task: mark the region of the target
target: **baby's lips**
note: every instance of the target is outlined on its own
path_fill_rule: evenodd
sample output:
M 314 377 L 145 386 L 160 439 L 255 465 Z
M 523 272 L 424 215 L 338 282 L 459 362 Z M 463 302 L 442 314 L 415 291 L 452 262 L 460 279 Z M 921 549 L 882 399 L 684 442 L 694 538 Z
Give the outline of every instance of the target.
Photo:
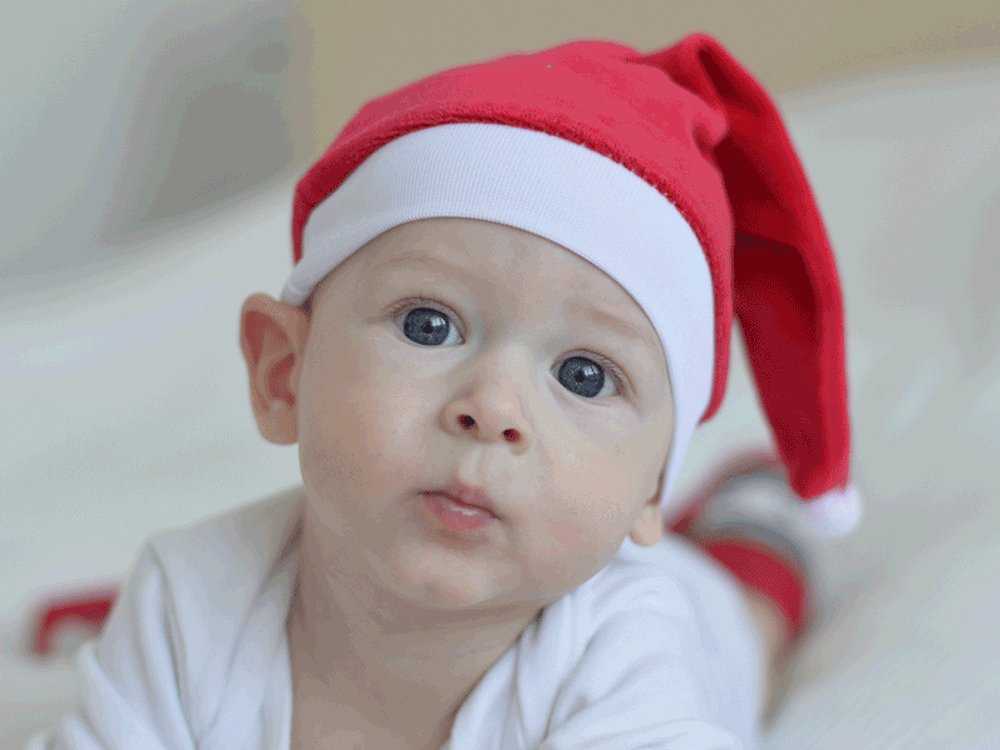
M 458 480 L 454 480 L 449 486 L 428 491 L 448 496 L 460 503 L 473 506 L 488 512 L 496 518 L 500 518 L 495 505 L 487 492 L 482 488 L 466 484 Z

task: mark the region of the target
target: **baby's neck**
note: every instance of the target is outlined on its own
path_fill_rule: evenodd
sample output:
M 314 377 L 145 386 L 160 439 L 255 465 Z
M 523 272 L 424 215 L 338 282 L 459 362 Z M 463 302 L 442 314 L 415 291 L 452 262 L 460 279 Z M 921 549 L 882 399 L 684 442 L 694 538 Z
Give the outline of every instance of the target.
M 420 737 L 444 742 L 460 707 L 490 667 L 515 643 L 524 627 L 537 615 L 538 609 L 526 610 L 520 618 L 484 621 L 473 625 L 430 622 L 427 610 L 408 612 L 392 610 L 405 604 L 384 602 L 385 592 L 356 575 L 344 581 L 326 572 L 350 570 L 350 561 L 330 559 L 326 548 L 317 552 L 306 523 L 301 537 L 298 578 L 287 621 L 293 685 L 298 703 L 300 696 L 343 708 L 345 714 L 355 715 L 358 726 L 385 728 L 413 740 Z M 379 742 L 363 746 L 384 747 Z
M 428 709 L 441 710 L 439 706 L 421 706 L 419 710 L 409 710 L 405 703 L 374 701 L 340 672 L 334 675 L 317 673 L 311 651 L 304 645 L 306 641 L 297 617 L 290 616 L 287 627 L 292 683 L 292 721 L 290 750 L 320 747 L 376 747 L 387 750 L 440 750 L 450 736 L 457 708 L 442 715 L 429 713 Z

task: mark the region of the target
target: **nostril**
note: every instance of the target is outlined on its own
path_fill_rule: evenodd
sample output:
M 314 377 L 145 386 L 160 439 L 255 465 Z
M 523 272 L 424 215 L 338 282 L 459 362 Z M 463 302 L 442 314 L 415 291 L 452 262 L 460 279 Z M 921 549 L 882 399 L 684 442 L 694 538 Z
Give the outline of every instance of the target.
M 475 420 L 470 415 L 461 415 L 456 419 L 463 429 L 470 429 L 475 424 Z M 504 438 L 509 441 L 517 441 L 520 437 L 519 433 L 516 429 L 510 428 L 503 431 Z

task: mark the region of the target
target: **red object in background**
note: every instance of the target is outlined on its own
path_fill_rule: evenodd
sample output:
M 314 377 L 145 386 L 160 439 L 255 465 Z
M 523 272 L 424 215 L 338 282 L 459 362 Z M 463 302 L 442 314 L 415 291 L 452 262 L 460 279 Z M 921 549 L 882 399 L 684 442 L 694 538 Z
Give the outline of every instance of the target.
M 77 596 L 65 596 L 52 599 L 42 605 L 36 620 L 32 642 L 32 651 L 39 655 L 46 655 L 50 653 L 55 635 L 60 627 L 81 621 L 99 631 L 108 615 L 119 593 L 118 587 Z

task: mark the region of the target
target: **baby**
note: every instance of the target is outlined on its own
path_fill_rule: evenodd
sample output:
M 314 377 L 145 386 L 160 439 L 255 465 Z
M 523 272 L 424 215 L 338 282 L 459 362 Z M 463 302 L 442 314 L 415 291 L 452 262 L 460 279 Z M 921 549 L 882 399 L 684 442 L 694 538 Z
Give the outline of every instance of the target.
M 257 425 L 267 441 L 298 445 L 303 485 L 186 528 L 157 533 L 143 548 L 99 640 L 80 648 L 82 706 L 28 748 L 361 748 L 430 750 L 756 748 L 770 667 L 804 623 L 805 587 L 789 560 L 731 530 L 713 536 L 705 507 L 690 508 L 680 537 L 665 524 L 672 488 L 695 427 L 718 410 L 724 389 L 734 305 L 791 486 L 827 523 L 851 521 L 841 301 L 831 252 L 802 170 L 776 112 L 760 85 L 711 37 L 696 33 L 650 56 L 611 42 L 576 42 L 445 71 L 367 103 L 297 185 L 293 217 L 294 268 L 279 299 L 255 293 L 243 305 L 240 337 Z

